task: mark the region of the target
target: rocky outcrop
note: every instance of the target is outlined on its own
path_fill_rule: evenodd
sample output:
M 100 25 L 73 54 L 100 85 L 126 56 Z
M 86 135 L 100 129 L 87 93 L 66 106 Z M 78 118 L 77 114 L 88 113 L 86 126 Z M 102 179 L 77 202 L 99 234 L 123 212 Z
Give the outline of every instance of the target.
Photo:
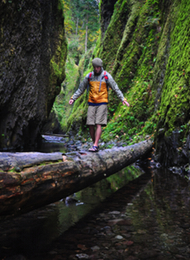
M 0 215 L 19 214 L 45 205 L 57 201 L 94 183 L 115 173 L 139 159 L 145 157 L 152 151 L 152 140 L 148 140 L 131 146 L 102 150 L 97 153 L 93 153 L 82 151 L 63 155 L 60 153 L 45 154 L 41 153 L 0 153 Z
M 60 85 L 65 77 L 66 41 L 64 31 L 64 22 L 61 1 L 57 0 L 53 1 L 38 0 L 32 1 L 33 0 L 21 1 L 22 0 L 8 1 L 5 0 L 0 2 L 0 92 L 0 149 L 19 148 L 34 146 L 40 137 L 40 132 L 46 119 L 49 114 L 56 96 L 60 90 Z
M 42 129 L 42 133 L 45 134 L 63 134 L 63 130 L 61 129 L 61 125 L 54 111 L 51 111 L 51 112 Z
M 106 31 L 109 24 L 114 10 L 114 6 L 117 1 L 118 0 L 103 0 L 102 2 L 101 0 L 101 5 L 100 9 L 101 13 L 101 28 L 102 38 L 104 35 L 105 31 Z

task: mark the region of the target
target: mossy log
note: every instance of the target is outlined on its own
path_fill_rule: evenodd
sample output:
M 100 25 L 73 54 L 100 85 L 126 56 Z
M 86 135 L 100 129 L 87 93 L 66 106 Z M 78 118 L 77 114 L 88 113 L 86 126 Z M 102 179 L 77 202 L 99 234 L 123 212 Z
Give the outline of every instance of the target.
M 148 140 L 130 146 L 103 150 L 96 153 L 84 152 L 76 152 L 64 154 L 58 153 L 44 154 L 46 153 L 0 153 L 0 168 L 3 169 L 0 173 L 0 215 L 15 215 L 30 211 L 53 202 L 57 201 L 78 191 L 94 183 L 115 173 L 151 152 L 152 146 L 152 140 Z

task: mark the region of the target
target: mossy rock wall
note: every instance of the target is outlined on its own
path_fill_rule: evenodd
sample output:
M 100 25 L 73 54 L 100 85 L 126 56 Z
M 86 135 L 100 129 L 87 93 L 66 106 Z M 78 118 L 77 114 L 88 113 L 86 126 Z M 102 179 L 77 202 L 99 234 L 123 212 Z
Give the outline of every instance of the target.
M 109 123 L 103 132 L 102 139 L 105 141 L 115 138 L 121 139 L 130 143 L 134 143 L 146 138 L 154 138 L 157 157 L 164 165 L 180 164 L 189 162 L 189 151 L 190 145 L 185 141 L 190 139 L 189 136 L 190 92 L 190 35 L 189 31 L 190 17 L 190 6 L 188 0 L 176 0 L 172 1 L 164 0 L 119 0 L 114 4 L 113 14 L 108 25 L 101 24 L 101 28 L 107 28 L 102 33 L 98 41 L 92 57 L 100 57 L 104 63 L 104 69 L 111 73 L 130 104 L 130 108 L 124 107 L 114 94 L 110 90 L 109 99 Z M 100 6 L 105 11 L 106 9 L 107 1 L 102 0 Z M 107 13 L 102 11 L 101 16 L 101 23 L 105 22 L 105 17 L 102 16 Z
M 67 45 L 64 30 L 64 22 L 62 2 L 58 0 L 54 1 L 37 0 L 33 1 L 30 0 L 24 1 L 19 0 L 11 1 L 4 0 L 0 2 L 0 98 L 0 149 L 22 149 L 36 144 L 40 134 L 43 124 L 48 116 L 56 96 L 59 92 L 61 83 L 64 79 L 65 75 L 65 63 L 67 51 Z

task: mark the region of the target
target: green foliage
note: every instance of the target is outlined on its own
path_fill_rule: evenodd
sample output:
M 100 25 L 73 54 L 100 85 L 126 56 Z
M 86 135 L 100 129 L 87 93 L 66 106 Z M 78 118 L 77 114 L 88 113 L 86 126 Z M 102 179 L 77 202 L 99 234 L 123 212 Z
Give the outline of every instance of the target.
M 71 97 L 74 90 L 74 87 L 76 83 L 78 76 L 78 68 L 75 64 L 75 62 L 73 58 L 68 56 L 67 58 L 66 69 L 66 78 L 62 84 L 61 91 L 59 95 L 57 97 L 54 103 L 53 109 L 55 112 L 57 116 L 63 130 L 66 131 L 67 127 L 67 121 L 71 112 L 72 108 L 72 106 L 69 106 L 69 101 Z
M 57 97 L 54 103 L 53 109 L 57 116 L 62 128 L 66 133 L 70 128 L 75 127 L 79 127 L 82 131 L 86 129 L 86 125 L 85 123 L 86 119 L 87 105 L 87 94 L 85 93 L 71 106 L 69 105 L 69 101 L 74 92 L 78 89 L 80 82 L 84 77 L 87 73 L 88 68 L 90 61 L 90 57 L 92 56 L 93 48 L 87 52 L 89 53 L 84 54 L 80 60 L 79 67 L 75 63 L 75 59 L 72 52 L 68 54 L 66 65 L 66 78 L 62 84 L 61 91 Z
M 95 49 L 87 55 L 82 57 L 79 64 L 79 76 L 76 86 L 85 75 L 92 70 L 90 63 L 92 57 L 99 57 L 103 59 L 104 65 L 104 69 L 111 73 L 130 104 L 130 107 L 123 106 L 111 90 L 109 94 L 109 106 L 108 125 L 104 129 L 102 136 L 102 140 L 107 141 L 113 139 L 123 140 L 130 144 L 147 138 L 147 136 L 152 137 L 158 132 L 159 128 L 163 128 L 166 136 L 171 134 L 173 130 L 178 129 L 182 136 L 183 141 L 189 132 L 190 94 L 190 65 L 189 61 L 190 49 L 189 36 L 190 6 L 186 4 L 186 0 L 178 1 L 173 1 L 168 9 L 163 11 L 161 2 L 158 0 L 139 1 L 135 0 L 117 0 L 111 20 L 103 39 L 99 33 Z M 86 95 L 83 95 L 75 104 L 68 121 L 69 127 L 76 124 L 82 127 L 85 123 L 86 112 L 87 108 L 86 101 Z M 69 51 L 71 51 L 74 59 L 77 52 L 77 43 L 72 39 L 69 44 Z
M 69 0 L 67 1 L 63 1 L 64 3 L 65 21 L 65 26 L 66 34 L 71 48 L 72 50 L 74 46 L 74 56 L 77 56 L 76 50 L 80 51 L 79 59 L 81 56 L 85 51 L 85 43 L 87 46 L 89 50 L 96 42 L 98 35 L 100 26 L 99 23 L 99 10 L 98 5 L 96 0 L 82 0 L 84 1 L 76 0 Z
M 66 36 L 69 37 L 67 36 L 73 33 L 73 29 L 75 25 L 75 24 L 72 18 L 72 11 L 70 7 L 70 2 L 71 4 L 70 0 L 59 0 L 61 3 L 61 7 L 64 12 L 64 24 Z
M 83 52 L 81 47 L 79 41 L 78 37 L 75 35 L 74 35 L 71 37 L 70 38 L 68 46 L 68 51 L 70 55 L 70 57 L 72 57 L 77 65 L 81 57 Z
M 154 107 L 154 92 L 152 88 L 153 74 L 153 69 L 156 62 L 156 55 L 160 37 L 160 33 L 157 29 L 159 25 L 159 11 L 156 2 L 152 3 L 148 0 L 145 4 L 135 1 L 133 5 L 128 1 L 118 1 L 115 8 L 111 21 L 102 43 L 100 35 L 93 55 L 98 56 L 102 58 L 104 62 L 104 66 L 115 78 L 120 88 L 124 93 L 128 100 L 131 106 L 129 108 L 119 105 L 119 101 L 115 95 L 110 90 L 109 97 L 109 123 L 103 132 L 102 139 L 106 141 L 115 138 L 130 142 L 133 137 L 135 138 L 139 132 L 141 136 L 150 135 L 155 131 L 155 122 L 148 121 L 149 123 L 145 124 L 146 120 L 152 115 Z M 70 126 L 78 121 L 84 122 L 87 107 L 85 106 L 86 98 L 82 96 L 76 103 L 71 116 L 69 119 Z M 85 64 L 85 59 L 83 59 L 82 65 L 86 74 L 91 69 L 85 70 L 88 68 Z
M 143 5 L 136 0 L 131 11 L 127 1 L 118 1 L 115 10 L 118 10 L 113 16 L 105 36 L 103 42 L 107 42 L 108 34 L 113 35 L 114 28 L 119 28 L 121 21 L 121 17 L 131 12 L 131 15 L 127 21 L 123 34 L 123 38 L 117 38 L 118 43 L 117 47 L 116 55 L 110 54 L 109 52 L 105 53 L 105 47 L 96 51 L 100 53 L 100 55 L 104 59 L 112 61 L 112 64 L 108 63 L 108 67 L 112 72 L 120 88 L 125 94 L 130 105 L 129 108 L 119 105 L 117 98 L 114 93 L 110 95 L 109 122 L 102 135 L 103 140 L 108 140 L 111 138 L 116 138 L 125 140 L 129 142 L 138 135 L 141 136 L 152 135 L 155 130 L 155 123 L 148 120 L 154 111 L 154 91 L 152 87 L 154 71 L 154 66 L 156 62 L 156 57 L 160 36 L 160 31 L 158 31 L 159 21 L 159 12 L 157 2 L 148 1 Z M 108 48 L 113 47 L 113 41 L 110 41 Z M 150 123 L 145 124 L 146 121 Z
M 189 82 L 190 70 L 190 63 L 188 62 L 190 54 L 189 49 L 190 49 L 189 34 L 187 27 L 190 21 L 189 15 L 190 9 L 189 5 L 186 5 L 186 1 L 182 1 L 180 5 L 173 6 L 171 21 L 175 21 L 175 26 L 172 28 L 170 36 L 170 50 L 167 64 L 165 74 L 162 90 L 159 114 L 159 122 L 161 122 L 165 128 L 166 135 L 169 135 L 175 128 L 179 129 L 188 121 L 189 117 L 190 108 L 189 104 L 190 96 Z M 160 123 L 159 123 L 158 127 L 160 127 Z
M 85 69 L 87 69 L 89 62 L 89 52 L 92 56 L 92 50 L 95 43 L 98 36 L 97 32 L 99 29 L 99 12 L 97 3 L 95 0 L 91 1 L 87 0 L 83 1 L 75 0 L 71 1 L 59 0 L 59 4 L 58 8 L 61 10 L 64 10 L 64 20 L 65 30 L 68 41 L 68 53 L 66 65 L 66 78 L 62 84 L 61 89 L 60 95 L 58 95 L 55 101 L 53 108 L 64 131 L 74 123 L 78 122 L 81 120 L 85 120 L 86 113 L 86 109 L 87 105 L 83 105 L 83 99 L 79 99 L 74 105 L 73 107 L 68 104 L 70 98 L 74 92 L 78 88 L 80 81 L 80 77 L 83 77 L 83 73 Z M 64 56 L 60 45 L 58 51 L 62 54 L 60 62 L 57 62 L 57 55 L 54 56 L 51 61 L 52 74 L 50 78 L 53 83 L 55 77 L 53 75 L 61 79 L 62 73 L 64 69 L 64 65 L 62 62 L 62 58 L 66 56 Z M 85 36 L 86 28 L 85 23 L 88 24 L 88 48 L 92 47 L 83 58 L 84 50 Z M 78 64 L 80 60 L 83 60 L 83 67 L 80 71 L 78 68 Z M 60 91 L 60 87 L 56 86 L 55 81 L 54 83 L 57 95 Z M 80 108 L 80 112 L 75 112 L 75 107 Z

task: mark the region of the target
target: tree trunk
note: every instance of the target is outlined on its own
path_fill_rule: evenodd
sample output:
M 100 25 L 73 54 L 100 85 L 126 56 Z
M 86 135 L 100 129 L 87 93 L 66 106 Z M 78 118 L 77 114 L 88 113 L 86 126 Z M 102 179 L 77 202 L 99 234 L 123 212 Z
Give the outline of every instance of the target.
M 86 28 L 85 41 L 85 54 L 87 52 L 87 48 L 88 36 L 88 18 L 87 16 L 86 24 Z
M 59 200 L 76 192 L 92 184 L 117 172 L 123 168 L 133 163 L 137 160 L 148 154 L 152 148 L 152 142 L 149 140 L 131 146 L 102 150 L 97 153 L 81 152 L 70 153 L 63 155 L 60 153 L 45 154 L 41 153 L 0 153 L 0 165 L 4 164 L 4 171 L 0 172 L 0 215 L 19 214 L 29 211 Z M 43 165 L 37 165 L 43 162 Z M 51 158 L 52 158 L 52 162 L 50 163 Z
M 78 30 L 79 18 L 77 16 L 76 27 L 76 36 L 78 36 Z

